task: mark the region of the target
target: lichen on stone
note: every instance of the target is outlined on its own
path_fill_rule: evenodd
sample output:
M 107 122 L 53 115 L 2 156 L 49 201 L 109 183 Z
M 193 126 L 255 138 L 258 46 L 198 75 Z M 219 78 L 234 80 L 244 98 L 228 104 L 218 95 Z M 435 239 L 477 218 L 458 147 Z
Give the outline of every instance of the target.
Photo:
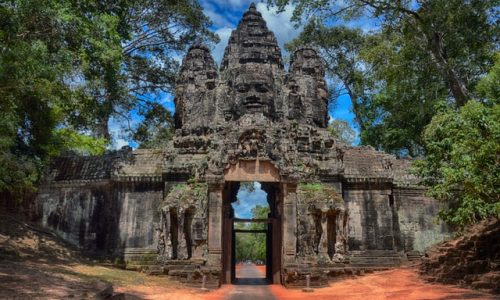
M 299 197 L 305 202 L 310 203 L 315 203 L 328 202 L 332 201 L 336 203 L 343 204 L 343 199 L 338 193 L 336 189 L 332 186 L 324 183 L 300 183 L 297 187 L 298 193 L 303 195 L 303 197 Z
M 174 185 L 170 191 L 165 199 L 165 202 L 171 202 L 175 201 L 179 204 L 196 203 L 199 201 L 203 201 L 207 199 L 208 191 L 208 187 L 206 183 L 196 182 L 189 182 L 187 183 L 181 183 Z

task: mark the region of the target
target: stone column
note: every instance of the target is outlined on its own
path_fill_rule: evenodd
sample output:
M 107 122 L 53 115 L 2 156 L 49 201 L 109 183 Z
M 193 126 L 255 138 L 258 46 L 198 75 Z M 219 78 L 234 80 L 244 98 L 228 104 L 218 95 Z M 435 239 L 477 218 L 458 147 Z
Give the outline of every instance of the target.
M 222 241 L 222 207 L 223 201 L 222 196 L 223 184 L 209 184 L 208 188 L 209 192 L 208 203 L 208 250 L 209 254 L 208 259 L 208 264 L 215 267 L 221 267 Z
M 164 255 L 165 259 L 171 259 L 172 257 L 172 238 L 170 233 L 171 227 L 171 220 L 170 209 L 168 206 L 167 208 L 163 208 L 162 216 L 163 238 L 165 245 L 164 252 L 163 256 Z
M 282 216 L 283 228 L 283 242 L 284 254 L 283 261 L 285 265 L 288 263 L 294 263 L 295 259 L 296 251 L 297 238 L 296 234 L 297 218 L 297 198 L 296 189 L 297 185 L 292 183 L 284 183 L 282 188 L 283 194 L 283 212 Z
M 178 235 L 177 254 L 177 259 L 182 260 L 184 260 L 188 258 L 187 245 L 186 236 L 184 228 L 185 213 L 185 209 L 179 207 L 177 216 L 178 220 L 178 232 L 177 237 Z
M 321 234 L 318 247 L 318 256 L 323 260 L 329 260 L 328 251 L 328 221 L 327 212 L 322 211 L 321 214 L 320 218 L 321 226 L 322 231 Z

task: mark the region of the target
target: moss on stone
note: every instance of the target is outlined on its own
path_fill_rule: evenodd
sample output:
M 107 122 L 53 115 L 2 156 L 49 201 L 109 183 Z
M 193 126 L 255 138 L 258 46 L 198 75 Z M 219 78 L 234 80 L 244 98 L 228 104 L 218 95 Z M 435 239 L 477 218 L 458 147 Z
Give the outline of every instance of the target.
M 332 200 L 339 203 L 344 203 L 342 198 L 334 187 L 330 185 L 322 183 L 299 183 L 297 187 L 298 192 L 304 194 L 304 198 L 305 202 L 315 202 L 319 201 Z
M 177 184 L 173 186 L 170 192 L 167 197 L 167 200 L 171 200 L 174 199 L 178 200 L 178 203 L 194 203 L 206 199 L 208 194 L 208 187 L 207 183 L 192 181 L 191 180 L 186 183 Z

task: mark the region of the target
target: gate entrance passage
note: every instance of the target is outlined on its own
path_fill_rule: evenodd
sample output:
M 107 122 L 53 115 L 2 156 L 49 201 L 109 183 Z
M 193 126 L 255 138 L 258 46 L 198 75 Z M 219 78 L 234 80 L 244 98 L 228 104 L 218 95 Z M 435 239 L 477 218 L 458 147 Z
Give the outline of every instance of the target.
M 279 199 L 280 195 L 278 183 L 263 182 L 255 184 L 261 190 L 259 196 L 251 196 L 251 192 L 242 197 L 242 182 L 226 182 L 224 193 L 223 249 L 223 283 L 246 284 L 257 284 L 280 283 L 281 255 L 281 237 L 280 216 L 277 208 L 280 203 Z M 249 212 L 249 206 L 253 204 L 253 208 Z M 242 209 L 247 209 L 245 213 Z
M 238 284 L 253 285 L 266 284 L 271 281 L 271 274 L 266 271 L 270 270 L 266 263 L 270 260 L 270 251 L 271 247 L 268 246 L 270 241 L 268 231 L 268 219 L 238 219 L 236 217 L 233 221 L 234 234 L 233 245 L 235 261 L 232 272 L 236 275 L 234 282 Z M 266 229 L 252 229 L 261 227 Z M 237 229 L 239 228 L 252 228 L 250 229 Z

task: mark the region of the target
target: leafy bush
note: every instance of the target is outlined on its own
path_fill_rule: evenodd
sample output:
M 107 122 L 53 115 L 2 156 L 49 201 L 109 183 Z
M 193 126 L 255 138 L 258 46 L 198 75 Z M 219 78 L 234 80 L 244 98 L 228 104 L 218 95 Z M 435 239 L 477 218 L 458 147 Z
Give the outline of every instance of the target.
M 414 163 L 414 168 L 417 174 L 423 178 L 423 183 L 430 188 L 429 195 L 446 203 L 447 207 L 440 212 L 439 217 L 444 220 L 460 228 L 490 216 L 500 216 L 499 178 L 500 174 L 500 106 L 496 103 L 485 104 L 475 101 L 470 101 L 457 112 L 449 109 L 435 116 L 430 124 L 426 127 L 423 137 L 425 145 L 426 157 Z

